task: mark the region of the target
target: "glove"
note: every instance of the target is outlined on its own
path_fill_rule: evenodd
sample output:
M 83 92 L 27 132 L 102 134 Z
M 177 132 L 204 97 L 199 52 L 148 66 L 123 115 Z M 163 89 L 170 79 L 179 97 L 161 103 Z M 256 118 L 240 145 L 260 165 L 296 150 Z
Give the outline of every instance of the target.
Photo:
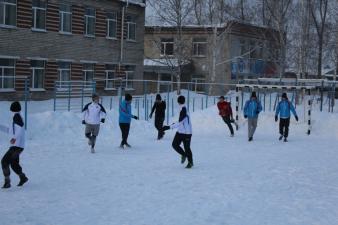
M 257 110 L 256 113 L 257 115 L 261 112 Z
M 247 115 L 244 115 L 244 118 L 247 118 Z
M 275 116 L 275 122 L 279 121 L 278 120 L 278 116 Z
M 101 120 L 101 123 L 105 123 L 105 119 L 103 117 Z
M 134 116 L 132 117 L 136 120 L 140 119 L 136 116 Z
M 85 120 L 82 120 L 82 124 L 86 125 L 84 124 L 86 124 Z
M 152 117 L 151 113 L 149 116 L 150 120 Z
M 296 114 L 295 118 L 297 122 L 298 120 L 298 116 Z
M 162 131 L 165 131 L 170 129 L 170 126 L 163 126 Z

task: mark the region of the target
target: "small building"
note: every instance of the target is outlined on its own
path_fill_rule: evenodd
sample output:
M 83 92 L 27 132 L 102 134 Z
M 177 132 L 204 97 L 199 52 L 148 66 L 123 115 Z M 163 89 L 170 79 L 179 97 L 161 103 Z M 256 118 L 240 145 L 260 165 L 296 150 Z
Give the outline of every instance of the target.
M 96 81 L 96 90 L 103 94 L 108 94 L 115 90 L 115 78 L 122 78 L 127 80 L 136 79 L 141 79 L 143 74 L 145 4 L 144 0 L 22 0 L 0 0 L 0 98 L 7 99 L 21 97 L 24 87 L 24 80 L 28 79 L 30 95 L 34 99 L 46 99 L 52 96 L 57 81 L 59 87 L 67 86 L 70 81 Z M 132 82 L 124 82 L 124 86 L 132 90 L 136 88 Z
M 278 32 L 264 27 L 260 27 L 235 21 L 230 21 L 217 27 L 209 26 L 183 26 L 179 36 L 177 27 L 171 26 L 146 26 L 145 31 L 145 77 L 149 79 L 162 81 L 175 80 L 175 71 L 172 66 L 171 62 L 180 59 L 184 64 L 177 64 L 185 71 L 181 75 L 181 80 L 192 82 L 196 84 L 195 88 L 201 91 L 206 91 L 206 85 L 198 85 L 198 83 L 207 83 L 211 82 L 222 83 L 235 83 L 239 80 L 244 79 L 252 79 L 262 77 L 278 77 L 278 60 L 281 52 L 278 43 Z M 156 63 L 152 65 L 149 60 L 156 62 L 161 62 L 160 68 Z

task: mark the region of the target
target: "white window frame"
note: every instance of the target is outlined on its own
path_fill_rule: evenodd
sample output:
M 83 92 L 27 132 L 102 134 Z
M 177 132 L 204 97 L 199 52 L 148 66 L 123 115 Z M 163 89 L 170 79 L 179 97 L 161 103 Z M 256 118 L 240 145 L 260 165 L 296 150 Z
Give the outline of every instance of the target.
M 105 70 L 105 90 L 116 90 L 115 85 L 114 79 L 116 78 L 110 79 L 112 78 L 108 78 L 108 73 L 114 73 L 114 78 L 115 76 L 115 71 L 113 70 Z M 112 87 L 108 87 L 108 82 L 110 81 L 114 82 L 113 83 Z
M 128 21 L 127 24 L 128 31 L 127 34 L 127 41 L 130 41 L 135 42 L 136 40 L 136 22 Z M 134 39 L 131 39 L 130 36 L 130 26 L 133 25 L 135 26 L 135 35 Z
M 1 73 L 2 75 L 0 77 L 1 81 L 0 92 L 13 91 L 15 90 L 16 73 L 15 60 L 14 61 L 14 65 L 12 66 L 1 66 L 0 64 L 0 69 L 2 73 Z M 9 78 L 11 77 L 4 76 L 4 70 L 6 69 L 12 69 L 14 70 L 13 83 L 13 88 L 4 88 L 4 82 L 5 78 Z
M 4 2 L 0 2 L 0 4 L 1 4 L 5 5 L 3 7 L 3 22 L 4 20 L 3 24 L 0 24 L 0 27 L 9 28 L 16 28 L 17 22 L 17 0 L 16 3 Z M 6 5 L 8 5 L 15 6 L 16 8 L 16 13 L 15 18 L 16 16 L 15 25 L 11 25 L 5 24 L 6 20 L 5 22 L 6 14 Z
M 85 36 L 88 37 L 95 37 L 96 27 L 96 10 L 92 8 L 90 9 L 93 9 L 95 11 L 95 15 L 94 16 L 85 14 L 84 16 L 85 18 Z M 87 26 L 89 19 L 90 18 L 94 18 L 94 34 L 88 34 Z
M 60 9 L 59 12 L 60 21 L 61 25 L 59 32 L 63 34 L 72 34 L 72 8 L 70 12 L 64 11 Z M 64 16 L 65 14 L 70 15 L 70 31 L 64 31 Z
M 160 52 L 161 50 L 160 55 L 162 57 L 166 56 L 169 57 L 173 57 L 175 52 L 174 47 L 175 47 L 174 44 L 174 40 L 172 41 L 162 41 L 161 39 L 161 48 Z M 168 47 L 165 47 L 169 44 L 172 44 L 173 46 L 173 54 L 171 55 L 168 54 L 167 56 L 166 52 L 166 48 Z M 164 45 L 164 49 L 163 53 L 165 54 L 162 54 L 162 45 Z
M 129 74 L 131 73 L 135 74 L 135 70 L 127 70 L 129 71 L 125 71 L 125 90 L 134 90 L 133 85 L 133 81 L 129 81 L 128 82 Z M 131 85 L 128 85 L 129 82 L 130 82 Z
M 69 86 L 69 83 L 66 86 L 61 83 L 63 82 L 70 82 L 71 80 L 71 63 L 69 62 L 66 63 L 70 63 L 70 67 L 69 69 L 67 68 L 68 69 L 60 68 L 59 65 L 57 70 L 58 72 L 58 80 L 59 84 L 58 89 L 61 90 L 68 90 Z M 64 72 L 65 71 L 69 71 L 69 80 L 62 80 L 62 72 Z
M 32 6 L 33 13 L 32 17 L 34 18 L 32 18 L 34 22 L 33 21 L 33 25 L 32 30 L 35 31 L 41 31 L 45 32 L 46 30 L 46 26 L 47 12 L 46 8 L 36 7 L 37 6 Z M 36 28 L 37 16 L 37 10 L 40 10 L 45 11 L 45 20 L 44 29 L 38 28 Z
M 112 39 L 116 40 L 117 38 L 117 13 L 116 14 L 115 12 L 111 14 L 115 14 L 115 18 L 108 18 L 108 16 L 106 20 L 107 26 L 107 31 L 106 38 L 108 39 Z M 111 37 L 109 36 L 110 30 L 110 22 L 114 22 L 115 24 L 115 37 Z
M 45 76 L 45 67 L 32 67 L 31 65 L 30 69 L 31 67 L 32 75 L 32 85 L 30 89 L 34 91 L 39 91 L 39 90 L 43 91 L 45 90 L 44 87 L 44 78 L 46 77 L 43 77 L 43 79 L 42 88 L 38 88 L 34 87 L 35 74 L 36 70 L 43 70 L 43 76 Z M 44 66 L 46 62 L 44 60 Z M 38 61 L 43 61 L 41 60 L 35 60 Z
M 196 57 L 206 57 L 206 54 L 200 55 L 199 52 L 199 46 L 201 45 L 205 45 L 205 49 L 207 52 L 207 43 L 205 40 L 204 42 L 200 41 L 195 41 L 197 42 L 193 42 L 193 56 Z M 195 52 L 195 45 L 197 45 L 197 53 L 199 54 L 194 54 Z

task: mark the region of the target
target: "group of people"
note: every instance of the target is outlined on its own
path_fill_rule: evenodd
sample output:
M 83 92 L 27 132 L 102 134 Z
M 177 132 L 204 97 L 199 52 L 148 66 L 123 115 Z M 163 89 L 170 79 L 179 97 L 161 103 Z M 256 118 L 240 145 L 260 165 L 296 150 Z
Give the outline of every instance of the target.
M 298 117 L 295 108 L 288 98 L 286 93 L 283 93 L 281 97 L 282 97 L 281 101 L 277 105 L 275 113 L 275 121 L 277 122 L 279 116 L 279 134 L 280 132 L 279 140 L 282 140 L 284 137 L 284 142 L 287 142 L 287 137 L 288 139 L 291 111 L 295 117 L 296 121 L 298 121 Z M 253 141 L 253 136 L 255 132 L 257 127 L 258 117 L 262 110 L 262 106 L 260 102 L 257 97 L 256 92 L 252 92 L 250 99 L 246 101 L 244 108 L 244 117 L 248 122 L 248 140 L 249 142 Z M 230 102 L 226 102 L 224 96 L 220 96 L 217 106 L 219 110 L 219 114 L 223 120 L 229 128 L 231 137 L 235 136 L 234 135 L 234 130 L 231 124 L 235 122 L 234 121 L 231 107 Z
M 177 99 L 180 109 L 178 121 L 168 126 L 163 126 L 165 117 L 166 103 L 161 99 L 161 95 L 157 94 L 155 102 L 150 113 L 149 118 L 155 113 L 155 126 L 158 131 L 157 140 L 162 139 L 166 130 L 173 129 L 178 129 L 172 142 L 172 147 L 181 157 L 181 163 L 188 161 L 186 168 L 193 168 L 193 155 L 190 147 L 192 135 L 192 123 L 185 104 L 185 97 L 180 95 Z M 0 125 L 0 130 L 11 135 L 10 144 L 12 145 L 2 158 L 1 163 L 3 174 L 5 178 L 4 184 L 2 188 L 11 188 L 10 171 L 10 166 L 20 179 L 18 186 L 25 184 L 28 180 L 19 163 L 19 158 L 24 149 L 25 143 L 25 131 L 23 118 L 20 113 L 21 107 L 20 102 L 13 102 L 10 107 L 10 111 L 13 112 L 13 116 L 10 127 Z M 85 126 L 85 135 L 91 148 L 91 152 L 95 154 L 95 149 L 96 139 L 99 133 L 100 127 L 100 123 L 105 123 L 106 114 L 106 110 L 99 102 L 99 96 L 93 93 L 91 102 L 85 105 L 83 109 L 83 118 L 82 122 Z M 279 131 L 280 135 L 279 140 L 284 138 L 284 142 L 287 142 L 291 111 L 294 115 L 297 122 L 298 118 L 294 105 L 289 101 L 286 93 L 282 93 L 282 100 L 277 104 L 275 115 L 275 121 L 277 122 L 279 117 Z M 119 107 L 119 125 L 121 132 L 122 139 L 120 144 L 120 148 L 131 147 L 128 141 L 131 119 L 139 120 L 139 118 L 132 114 L 132 95 L 126 94 L 124 100 L 121 101 Z M 248 141 L 252 141 L 257 125 L 258 117 L 263 107 L 257 98 L 256 93 L 252 92 L 249 100 L 245 103 L 244 112 L 244 116 L 248 121 Z M 219 114 L 230 131 L 230 136 L 234 137 L 234 130 L 231 123 L 235 123 L 230 102 L 225 101 L 224 96 L 220 96 L 217 106 L 219 110 Z M 183 142 L 183 148 L 180 146 Z

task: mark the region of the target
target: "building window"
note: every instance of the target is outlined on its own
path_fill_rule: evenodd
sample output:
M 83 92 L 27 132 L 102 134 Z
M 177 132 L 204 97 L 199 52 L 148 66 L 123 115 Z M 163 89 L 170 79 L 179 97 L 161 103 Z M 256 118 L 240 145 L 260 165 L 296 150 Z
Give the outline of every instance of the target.
M 174 39 L 172 38 L 162 38 L 161 41 L 161 56 L 173 56 L 174 54 Z
M 71 68 L 71 63 L 69 62 L 58 62 L 58 73 L 59 83 L 58 87 L 61 88 L 68 88 L 70 84 L 70 80 Z
M 110 38 L 115 39 L 117 36 L 117 14 L 115 13 L 107 13 L 107 38 Z
M 39 60 L 33 60 L 31 61 L 32 79 L 32 89 L 43 89 L 44 87 L 44 83 L 45 65 L 45 61 Z
M 240 55 L 241 57 L 245 57 L 247 53 L 246 43 L 245 40 L 240 40 L 240 44 L 239 42 L 240 48 Z
M 206 56 L 207 52 L 207 40 L 204 38 L 194 38 L 193 41 L 193 55 L 196 56 L 202 57 Z
M 255 41 L 250 41 L 250 49 L 249 47 L 250 53 L 250 58 L 252 59 L 256 59 L 257 57 L 257 49 Z
M 0 57 L 0 89 L 14 89 L 15 79 L 15 60 L 13 59 L 1 59 Z
M 33 0 L 32 7 L 32 28 L 35 30 L 41 30 L 45 31 L 46 29 L 46 2 L 41 0 Z
M 125 79 L 125 83 L 124 85 L 126 89 L 133 89 L 133 82 L 135 71 L 135 66 L 133 66 L 127 65 L 125 68 L 125 72 L 126 76 Z
M 16 26 L 16 0 L 0 0 L 0 25 L 9 26 Z
M 115 77 L 116 65 L 106 65 L 105 73 L 106 75 L 106 83 L 105 88 L 108 89 L 114 89 L 115 87 L 115 80 L 114 82 Z
M 72 14 L 72 11 L 71 6 L 62 4 L 61 6 L 60 4 L 59 13 L 60 18 L 59 23 L 59 31 L 63 33 L 71 33 Z
M 83 73 L 84 81 L 88 82 L 92 82 L 94 79 L 94 64 L 84 64 L 83 67 Z
M 86 8 L 85 13 L 85 35 L 88 36 L 95 36 L 95 23 L 96 19 L 95 15 L 96 15 L 95 9 L 91 8 Z
M 130 40 L 135 41 L 136 39 L 136 21 L 135 17 L 131 16 L 127 16 L 127 40 Z

